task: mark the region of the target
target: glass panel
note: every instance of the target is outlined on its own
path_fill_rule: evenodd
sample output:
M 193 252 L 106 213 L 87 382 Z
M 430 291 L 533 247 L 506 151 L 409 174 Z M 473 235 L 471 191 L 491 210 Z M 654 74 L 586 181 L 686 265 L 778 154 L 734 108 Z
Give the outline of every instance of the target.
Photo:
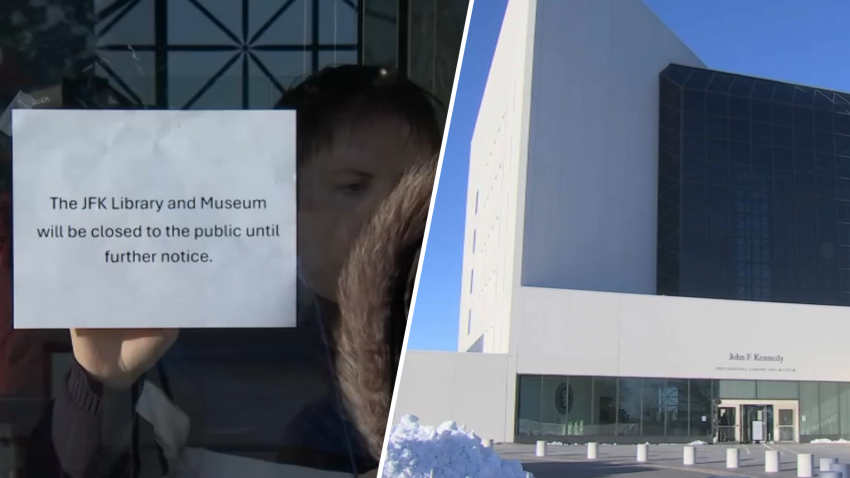
M 722 443 L 736 441 L 736 433 L 737 425 L 739 420 L 737 411 L 738 407 L 718 407 L 716 413 L 717 435 L 718 441 Z
M 819 384 L 816 382 L 800 382 L 800 416 L 801 426 L 800 435 L 820 435 L 821 431 L 820 426 L 819 405 L 820 401 L 819 394 Z
M 712 411 L 713 407 L 712 392 L 712 384 L 710 380 L 689 380 L 689 410 L 690 434 L 691 436 L 707 438 L 712 436 Z
M 358 28 L 357 21 L 357 1 L 333 0 L 318 1 L 319 39 L 322 43 L 335 44 L 343 43 L 350 44 L 357 44 L 357 33 Z
M 541 378 L 540 399 L 540 408 L 541 434 L 545 436 L 566 436 L 567 415 L 570 407 L 570 395 L 567 383 L 567 378 L 562 376 L 544 376 Z
M 689 384 L 687 379 L 667 379 L 661 397 L 662 404 L 666 417 L 666 436 L 671 437 L 684 437 L 689 436 L 689 416 L 688 412 L 689 408 L 689 394 L 688 390 Z
M 683 104 L 684 110 L 696 113 L 705 113 L 706 103 L 706 95 L 704 92 L 687 89 L 683 91 L 684 106 Z
M 434 93 L 446 109 L 449 105 L 458 55 L 463 34 L 468 3 L 466 0 L 411 0 L 410 5 L 411 14 L 410 27 L 410 78 L 421 86 Z
M 580 436 L 592 434 L 593 400 L 593 381 L 592 377 L 569 377 L 568 381 L 569 389 L 573 395 L 572 402 L 573 404 L 567 414 L 567 435 Z
M 825 435 L 839 435 L 840 431 L 839 408 L 839 388 L 837 383 L 831 382 L 822 382 L 820 385 L 820 434 Z
M 641 433 L 641 379 L 637 378 L 620 378 L 618 386 L 618 426 L 617 435 L 626 436 L 639 436 Z
M 642 383 L 642 418 L 643 436 L 652 437 L 663 437 L 665 434 L 665 422 L 667 407 L 665 383 L 665 379 L 644 379 Z
M 732 380 L 719 380 L 719 399 L 756 399 L 756 381 Z
M 839 404 L 840 432 L 843 438 L 850 436 L 850 384 L 846 383 L 839 384 Z
M 611 436 L 615 435 L 618 411 L 617 406 L 617 378 L 595 377 L 593 386 L 594 404 L 593 435 Z
M 365 4 L 365 15 L 363 29 L 363 45 L 364 63 L 372 65 L 379 65 L 396 66 L 398 55 L 398 32 L 397 28 L 398 10 L 398 0 L 363 0 Z
M 538 436 L 541 432 L 541 391 L 542 377 L 530 375 L 522 375 L 518 377 L 519 381 L 519 386 L 517 410 L 517 436 Z
M 786 442 L 792 442 L 796 440 L 795 434 L 796 422 L 794 415 L 794 411 L 791 409 L 780 409 L 778 412 L 779 441 Z
M 784 381 L 757 381 L 757 398 L 764 400 L 777 400 L 781 399 L 786 400 L 795 400 L 799 398 L 798 387 L 798 382 Z

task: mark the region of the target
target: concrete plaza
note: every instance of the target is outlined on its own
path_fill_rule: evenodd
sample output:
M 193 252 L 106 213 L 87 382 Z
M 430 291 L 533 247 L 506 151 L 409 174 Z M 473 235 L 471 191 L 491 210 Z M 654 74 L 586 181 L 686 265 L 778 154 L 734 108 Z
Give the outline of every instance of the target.
M 833 444 L 749 445 L 704 445 L 696 447 L 696 466 L 683 466 L 683 445 L 649 445 L 648 462 L 636 463 L 636 445 L 599 445 L 597 460 L 587 460 L 587 445 L 548 445 L 546 457 L 535 457 L 535 445 L 499 444 L 494 447 L 502 458 L 521 461 L 525 470 L 534 474 L 536 478 L 599 478 L 620 476 L 631 478 L 702 478 L 713 477 L 788 478 L 797 477 L 797 453 L 810 453 L 814 454 L 814 476 L 818 476 L 819 458 L 837 458 L 840 463 L 850 463 L 850 444 Z M 780 473 L 768 473 L 764 472 L 765 452 L 771 449 L 780 451 Z M 731 447 L 740 448 L 739 469 L 726 469 L 726 449 Z

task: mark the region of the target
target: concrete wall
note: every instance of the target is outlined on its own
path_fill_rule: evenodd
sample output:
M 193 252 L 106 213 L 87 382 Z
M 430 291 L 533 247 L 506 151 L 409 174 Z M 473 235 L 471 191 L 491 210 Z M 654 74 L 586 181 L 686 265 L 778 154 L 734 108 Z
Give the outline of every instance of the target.
M 598 375 L 633 377 L 700 378 L 757 380 L 850 381 L 850 349 L 847 345 L 850 329 L 847 307 L 841 307 L 687 298 L 535 288 L 521 288 L 517 299 L 519 311 L 514 331 L 517 337 L 517 374 Z M 758 361 L 757 356 L 782 356 L 782 362 Z
M 452 420 L 464 425 L 483 438 L 490 438 L 500 442 L 513 441 L 514 399 L 510 396 L 515 388 L 516 378 L 512 360 L 506 354 L 476 354 L 416 351 L 407 351 L 393 419 L 394 424 L 403 416 L 409 414 L 419 417 L 421 423 L 433 426 Z
M 522 284 L 530 286 L 654 294 L 656 290 L 656 255 L 659 74 L 670 62 L 704 68 L 703 63 L 639 0 L 538 0 L 536 29 L 522 265 Z
M 509 349 L 509 328 L 511 304 L 511 291 L 514 287 L 514 267 L 517 233 L 520 229 L 517 214 L 520 183 L 525 154 L 524 139 L 527 135 L 528 101 L 530 83 L 534 1 L 512 0 L 508 4 L 471 143 L 469 180 L 468 184 L 458 349 L 466 352 L 479 338 L 483 337 L 483 352 L 506 353 Z

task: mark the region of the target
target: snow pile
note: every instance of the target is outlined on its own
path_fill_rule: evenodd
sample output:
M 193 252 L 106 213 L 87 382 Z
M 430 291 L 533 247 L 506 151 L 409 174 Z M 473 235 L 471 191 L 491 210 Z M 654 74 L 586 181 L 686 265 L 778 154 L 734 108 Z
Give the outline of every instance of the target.
M 386 453 L 386 460 L 382 477 L 387 478 L 464 478 L 526 478 L 527 474 L 523 470 L 519 462 L 501 459 L 491 448 L 484 446 L 481 439 L 473 433 L 454 422 L 446 422 L 436 428 L 420 424 L 417 416 L 405 415 L 392 429 Z
M 822 438 L 820 439 L 815 439 L 810 442 L 810 443 L 815 444 L 845 444 L 850 443 L 850 441 L 844 439 L 832 440 L 830 439 Z

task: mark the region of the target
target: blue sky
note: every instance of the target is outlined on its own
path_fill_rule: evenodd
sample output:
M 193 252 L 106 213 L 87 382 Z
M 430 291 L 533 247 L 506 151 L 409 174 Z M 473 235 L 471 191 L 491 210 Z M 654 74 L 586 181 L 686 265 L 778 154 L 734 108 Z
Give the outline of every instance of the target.
M 850 14 L 850 3 L 846 0 L 643 0 L 660 19 L 711 68 L 841 91 L 850 91 L 850 28 L 846 25 Z M 444 159 L 411 329 L 409 348 L 423 350 L 456 350 L 457 340 L 469 145 L 507 0 L 478 0 L 473 11 Z

